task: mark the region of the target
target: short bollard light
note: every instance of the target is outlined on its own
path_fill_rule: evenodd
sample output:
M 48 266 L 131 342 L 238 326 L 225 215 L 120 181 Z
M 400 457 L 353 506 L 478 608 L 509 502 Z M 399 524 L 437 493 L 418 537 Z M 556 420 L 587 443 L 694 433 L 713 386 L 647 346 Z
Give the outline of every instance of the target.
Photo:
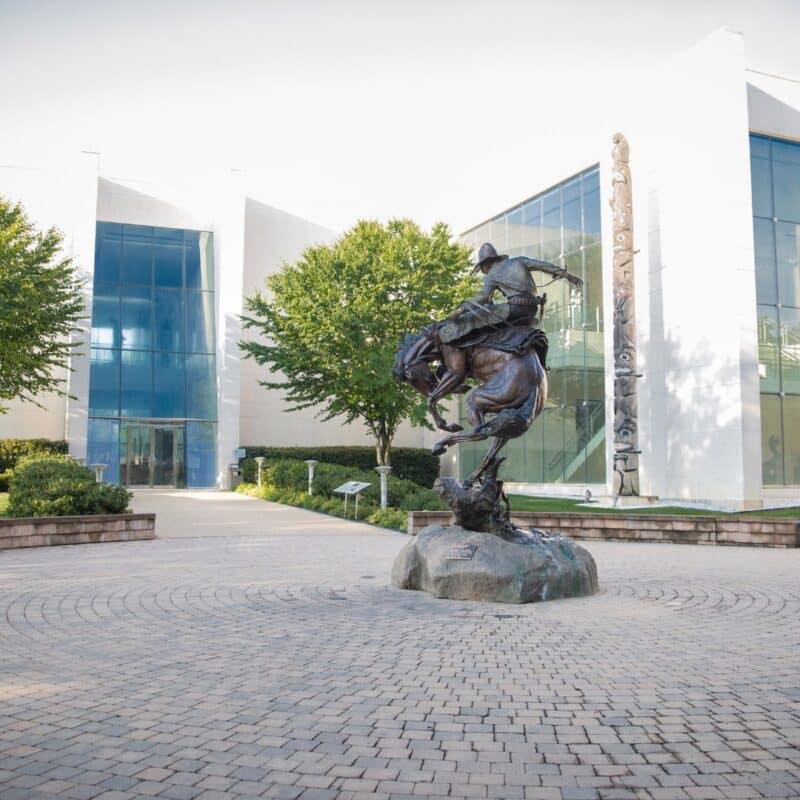
M 262 467 L 266 457 L 260 456 L 255 458 L 257 465 L 257 484 L 260 488 L 262 485 Z
M 382 509 L 386 509 L 388 504 L 388 488 L 387 484 L 388 480 L 388 475 L 391 471 L 391 466 L 385 465 L 375 467 L 380 476 L 380 503 Z
M 313 483 L 315 468 L 315 466 L 319 463 L 318 460 L 310 459 L 305 461 L 306 466 L 307 464 L 308 470 L 308 494 L 313 496 Z
M 92 463 L 91 468 L 95 473 L 96 482 L 101 483 L 103 482 L 103 473 L 108 465 L 101 463 L 93 464 Z

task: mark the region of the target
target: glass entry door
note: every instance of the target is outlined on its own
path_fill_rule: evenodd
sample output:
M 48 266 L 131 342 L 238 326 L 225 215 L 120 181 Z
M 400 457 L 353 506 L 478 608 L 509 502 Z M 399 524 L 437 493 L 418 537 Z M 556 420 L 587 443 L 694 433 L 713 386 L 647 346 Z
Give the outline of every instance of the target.
M 184 483 L 184 435 L 183 425 L 123 424 L 122 438 L 121 469 L 123 482 L 129 486 L 165 486 L 182 487 Z

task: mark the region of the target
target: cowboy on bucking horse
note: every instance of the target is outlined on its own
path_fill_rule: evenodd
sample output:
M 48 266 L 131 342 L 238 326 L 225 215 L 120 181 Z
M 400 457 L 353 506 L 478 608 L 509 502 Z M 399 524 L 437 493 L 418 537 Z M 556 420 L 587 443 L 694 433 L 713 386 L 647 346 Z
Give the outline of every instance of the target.
M 478 261 L 472 272 L 482 271 L 485 276 L 482 289 L 475 297 L 462 303 L 446 320 L 438 331 L 440 341 L 444 344 L 456 341 L 474 330 L 512 326 L 529 326 L 535 321 L 538 309 L 543 309 L 546 296 L 537 297 L 535 283 L 530 274 L 531 269 L 560 278 L 564 278 L 577 287 L 582 286 L 582 280 L 577 276 L 551 263 L 524 256 L 510 258 L 506 255 L 499 255 L 491 243 L 484 243 L 479 250 Z M 507 299 L 505 303 L 492 303 L 492 297 L 497 290 Z

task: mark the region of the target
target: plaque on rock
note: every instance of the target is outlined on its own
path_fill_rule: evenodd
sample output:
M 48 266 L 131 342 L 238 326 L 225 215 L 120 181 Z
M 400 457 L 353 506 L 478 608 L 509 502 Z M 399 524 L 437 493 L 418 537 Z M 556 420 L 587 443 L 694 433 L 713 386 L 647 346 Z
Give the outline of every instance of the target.
M 465 545 L 455 546 L 450 549 L 445 557 L 445 560 L 471 560 L 475 553 L 478 549 L 478 545 L 470 544 L 472 545 Z

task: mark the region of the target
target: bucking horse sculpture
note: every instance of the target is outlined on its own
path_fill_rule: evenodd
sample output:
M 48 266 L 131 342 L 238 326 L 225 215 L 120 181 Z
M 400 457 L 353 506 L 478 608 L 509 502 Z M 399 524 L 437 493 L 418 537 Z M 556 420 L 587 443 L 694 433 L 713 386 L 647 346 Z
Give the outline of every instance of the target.
M 582 280 L 564 268 L 536 259 L 499 255 L 488 242 L 481 247 L 474 271 L 481 270 L 485 276 L 482 291 L 474 298 L 463 303 L 446 319 L 426 327 L 418 334 L 407 334 L 399 345 L 393 373 L 398 380 L 408 383 L 427 398 L 428 411 L 437 427 L 452 434 L 438 441 L 432 451 L 439 456 L 454 444 L 495 438 L 484 458 L 462 484 L 466 489 L 487 475 L 496 475 L 499 464 L 498 454 L 508 441 L 524 434 L 543 409 L 547 398 L 546 362 L 548 342 L 544 332 L 539 327 L 547 295 L 537 296 L 531 269 L 564 279 L 580 288 Z M 458 424 L 446 422 L 438 408 L 438 403 L 450 393 L 467 393 L 466 417 L 473 430 L 466 433 Z M 497 304 L 490 302 L 495 291 L 502 292 L 506 302 Z M 479 385 L 470 391 L 469 380 L 477 381 Z

